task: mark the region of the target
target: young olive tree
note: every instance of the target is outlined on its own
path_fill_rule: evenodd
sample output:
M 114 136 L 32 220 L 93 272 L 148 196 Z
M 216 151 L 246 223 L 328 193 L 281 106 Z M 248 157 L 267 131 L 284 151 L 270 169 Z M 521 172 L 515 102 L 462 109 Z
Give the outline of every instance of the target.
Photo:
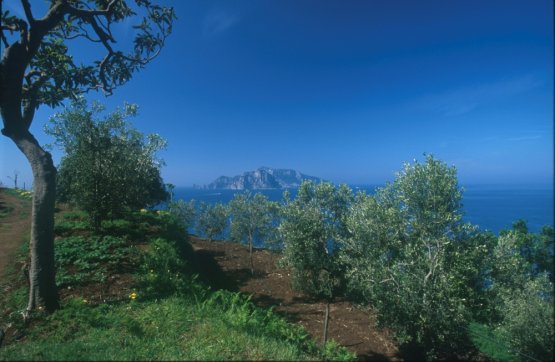
M 427 353 L 430 359 L 437 353 L 452 350 L 465 335 L 466 325 L 472 316 L 471 312 L 477 302 L 471 291 L 479 295 L 484 293 L 482 276 L 483 266 L 491 250 L 491 240 L 477 232 L 476 228 L 461 223 L 461 191 L 458 186 L 455 167 L 450 167 L 428 155 L 425 164 L 407 164 L 394 182 L 379 190 L 375 196 L 358 196 L 347 218 L 346 224 L 349 231 L 345 240 L 341 258 L 345 267 L 350 290 L 376 309 L 379 321 L 393 330 L 401 344 L 407 344 Z
M 276 203 L 270 202 L 266 196 L 258 192 L 253 196 L 250 192 L 244 193 L 237 193 L 228 206 L 231 219 L 231 239 L 235 241 L 248 243 L 249 247 L 249 254 L 251 274 L 254 275 L 253 252 L 253 244 L 254 240 L 263 240 L 270 236 L 275 230 L 274 222 L 276 215 L 278 209 Z
M 537 360 L 549 360 L 553 358 L 555 337 L 554 332 L 554 323 L 552 270 L 541 270 L 542 265 L 529 253 L 542 245 L 533 245 L 527 244 L 531 239 L 540 242 L 541 238 L 535 237 L 520 227 L 523 223 L 517 222 L 513 230 L 501 234 L 495 247 L 493 255 L 492 287 L 493 301 L 498 319 L 492 323 L 496 334 L 500 340 L 508 341 L 512 352 L 523 360 L 527 360 L 531 357 Z M 544 228 L 542 234 L 549 233 L 549 228 Z M 544 252 L 539 252 L 542 261 Z
M 53 107 L 59 106 L 63 100 L 91 90 L 101 90 L 109 96 L 114 89 L 130 80 L 135 72 L 141 69 L 158 55 L 171 31 L 175 15 L 172 8 L 162 7 L 145 0 L 128 1 L 124 0 L 51 0 L 45 14 L 37 18 L 29 0 L 20 0 L 23 15 L 12 14 L 8 11 L 1 12 L 0 45 L 4 47 L 0 61 L 0 113 L 3 123 L 2 134 L 12 140 L 29 161 L 33 174 L 32 223 L 30 241 L 30 286 L 27 312 L 39 306 L 51 312 L 59 307 L 58 296 L 55 280 L 54 245 L 54 212 L 56 171 L 50 154 L 43 149 L 30 131 L 36 110 L 42 105 Z M 134 26 L 135 33 L 131 51 L 127 53 L 117 48 L 115 26 L 136 19 Z M 98 57 L 76 64 L 68 46 L 75 42 L 88 43 L 92 47 L 98 47 Z
M 213 204 L 202 202 L 200 205 L 196 227 L 199 232 L 211 242 L 216 236 L 223 236 L 227 228 L 229 221 L 229 211 L 227 206 L 221 203 Z
M 137 106 L 126 104 L 124 109 L 119 109 L 109 114 L 102 120 L 94 118 L 105 109 L 96 103 L 89 110 L 83 97 L 71 103 L 71 107 L 51 117 L 50 123 L 45 129 L 46 133 L 53 136 L 56 144 L 64 150 L 65 154 L 59 166 L 58 181 L 59 198 L 76 205 L 88 213 L 94 226 L 98 228 L 103 220 L 122 216 L 124 212 L 154 205 L 168 198 L 160 173 L 163 161 L 156 157 L 156 152 L 164 148 L 166 143 L 160 136 L 153 134 L 146 136 L 130 126 L 128 118 L 136 115 Z
M 194 226 L 197 215 L 196 204 L 195 200 L 191 200 L 187 202 L 181 199 L 173 202 L 171 202 L 168 206 L 169 213 L 175 216 L 178 220 L 182 221 L 186 228 L 191 228 Z
M 282 264 L 291 269 L 293 286 L 313 296 L 326 299 L 323 335 L 324 346 L 327 340 L 327 329 L 329 313 L 329 305 L 341 289 L 342 285 L 342 272 L 339 260 L 340 242 L 346 235 L 345 219 L 348 213 L 349 207 L 353 199 L 352 191 L 345 185 L 337 187 L 329 183 L 317 183 L 306 181 L 301 184 L 297 196 L 293 201 L 289 200 L 287 195 L 282 214 L 283 220 L 279 227 L 284 246 Z

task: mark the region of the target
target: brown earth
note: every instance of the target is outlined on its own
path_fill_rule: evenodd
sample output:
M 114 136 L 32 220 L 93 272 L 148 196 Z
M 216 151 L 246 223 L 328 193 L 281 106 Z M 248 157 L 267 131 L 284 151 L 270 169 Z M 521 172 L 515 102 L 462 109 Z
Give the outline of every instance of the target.
M 250 273 L 248 248 L 234 243 L 214 241 L 211 242 L 192 236 L 191 241 L 197 257 L 204 279 L 215 288 L 221 288 L 243 292 L 252 296 L 252 302 L 263 307 L 273 307 L 276 312 L 285 317 L 291 322 L 301 324 L 317 342 L 322 340 L 325 302 L 312 299 L 300 292 L 292 290 L 290 276 L 285 270 L 278 267 L 279 254 L 266 250 L 255 250 L 253 255 L 255 274 Z M 329 337 L 357 354 L 360 360 L 381 361 L 398 361 L 403 359 L 387 330 L 377 329 L 375 318 L 369 310 L 364 310 L 345 300 L 338 300 L 330 305 Z
M 7 194 L 4 190 L 0 188 L 0 214 L 7 213 L 7 216 L 0 218 L 0 281 L 6 272 L 6 267 L 14 256 L 18 247 L 22 244 L 24 236 L 29 234 L 31 222 L 30 207 L 23 204 L 28 201 L 22 200 L 14 196 Z

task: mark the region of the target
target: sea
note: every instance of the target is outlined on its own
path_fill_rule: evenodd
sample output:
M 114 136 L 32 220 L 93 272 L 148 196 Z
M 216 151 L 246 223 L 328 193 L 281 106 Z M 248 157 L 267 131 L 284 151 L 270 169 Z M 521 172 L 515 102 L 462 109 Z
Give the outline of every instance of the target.
M 487 230 L 499 235 L 500 230 L 509 229 L 516 220 L 521 219 L 526 221 L 530 232 L 540 232 L 544 225 L 554 226 L 554 190 L 553 185 L 462 185 L 463 191 L 463 220 L 479 226 L 481 230 Z M 189 187 L 175 187 L 174 192 L 174 200 L 181 199 L 188 201 L 194 198 L 197 202 L 216 203 L 227 203 L 232 200 L 237 190 L 208 190 Z M 266 195 L 272 201 L 282 201 L 284 190 L 272 189 L 270 190 L 256 190 Z M 383 185 L 350 185 L 355 192 L 364 191 L 370 194 L 374 193 L 377 188 Z M 292 199 L 296 196 L 297 189 L 288 189 Z

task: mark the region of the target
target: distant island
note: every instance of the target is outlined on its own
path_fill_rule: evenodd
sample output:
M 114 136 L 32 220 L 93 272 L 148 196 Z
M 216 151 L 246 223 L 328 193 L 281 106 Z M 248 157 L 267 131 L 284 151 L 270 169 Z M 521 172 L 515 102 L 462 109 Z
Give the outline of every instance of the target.
M 245 172 L 241 175 L 231 177 L 225 176 L 221 176 L 211 183 L 202 187 L 205 189 L 219 189 L 242 190 L 275 189 L 282 189 L 299 187 L 302 182 L 308 180 L 321 183 L 322 179 L 316 177 L 305 175 L 298 171 L 290 169 L 274 169 L 266 167 L 261 167 L 256 170 Z

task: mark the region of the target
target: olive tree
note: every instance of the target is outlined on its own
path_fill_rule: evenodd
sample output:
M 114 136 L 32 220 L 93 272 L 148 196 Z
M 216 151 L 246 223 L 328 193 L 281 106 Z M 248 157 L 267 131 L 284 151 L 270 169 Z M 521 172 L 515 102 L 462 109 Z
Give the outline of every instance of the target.
M 425 163 L 406 164 L 393 183 L 377 191 L 376 196 L 358 196 L 345 222 L 349 231 L 341 252 L 350 290 L 376 309 L 379 322 L 393 330 L 401 344 L 409 345 L 433 358 L 435 354 L 452 350 L 465 337 L 466 323 L 472 319 L 472 312 L 485 297 L 482 277 L 483 265 L 491 254 L 491 239 L 480 234 L 476 228 L 462 223 L 461 199 L 462 191 L 458 186 L 455 167 L 450 167 L 428 155 Z
M 269 201 L 267 197 L 261 193 L 257 193 L 253 196 L 250 192 L 244 193 L 237 193 L 228 205 L 231 221 L 231 239 L 235 241 L 244 242 L 249 245 L 249 255 L 251 274 L 254 274 L 253 253 L 253 243 L 255 239 L 262 240 L 270 236 L 275 229 L 274 222 L 277 210 L 277 205 Z
M 342 272 L 339 260 L 340 240 L 346 236 L 345 219 L 353 198 L 352 191 L 345 185 L 337 187 L 330 183 L 324 183 L 316 184 L 310 181 L 305 181 L 300 186 L 297 196 L 293 201 L 289 200 L 287 195 L 282 214 L 283 219 L 279 227 L 284 246 L 282 264 L 292 270 L 292 278 L 293 286 L 313 296 L 326 299 L 326 306 L 324 319 L 323 340 L 325 345 L 327 338 L 327 329 L 330 303 L 342 288 Z
M 216 237 L 223 235 L 227 228 L 229 220 L 229 211 L 227 206 L 221 203 L 213 204 L 202 202 L 200 205 L 196 226 L 196 230 L 211 241 Z
M 554 324 L 552 270 L 545 270 L 534 256 L 536 251 L 542 247 L 540 240 L 550 234 L 549 227 L 543 229 L 541 235 L 529 233 L 522 222 L 516 222 L 513 230 L 504 232 L 499 237 L 493 254 L 492 289 L 493 296 L 492 301 L 495 307 L 497 319 L 493 321 L 494 330 L 499 339 L 509 342 L 511 351 L 523 360 L 528 360 L 530 356 L 538 360 L 549 360 L 553 358 L 555 337 Z M 549 254 L 545 251 L 536 253 L 540 256 L 540 262 L 544 259 L 543 254 Z M 537 245 L 528 244 L 532 240 L 536 240 Z
M 90 110 L 84 98 L 80 98 L 64 111 L 53 116 L 45 129 L 46 133 L 54 136 L 56 144 L 64 150 L 65 154 L 58 168 L 58 198 L 76 205 L 88 213 L 94 227 L 98 228 L 103 220 L 123 216 L 124 212 L 154 205 L 169 198 L 159 171 L 164 162 L 156 157 L 157 152 L 165 147 L 166 142 L 157 134 L 144 135 L 130 125 L 128 119 L 136 115 L 138 106 L 128 104 L 122 109 L 118 109 L 101 119 L 96 118 L 105 110 L 103 106 L 94 103 Z
M 186 228 L 192 228 L 195 222 L 197 215 L 196 204 L 195 200 L 191 200 L 187 202 L 181 199 L 169 203 L 168 207 L 168 211 L 184 224 Z
M 63 100 L 91 90 L 100 90 L 109 96 L 119 86 L 131 79 L 132 75 L 158 55 L 172 29 L 172 23 L 175 17 L 173 9 L 159 6 L 148 0 L 135 0 L 134 4 L 124 0 L 51 0 L 45 14 L 37 18 L 29 0 L 21 0 L 22 16 L 12 14 L 8 11 L 1 11 L 0 43 L 4 46 L 0 62 L 0 112 L 3 123 L 2 134 L 12 140 L 29 161 L 33 175 L 32 221 L 30 243 L 30 288 L 27 312 L 39 306 L 51 311 L 59 307 L 55 276 L 53 238 L 56 170 L 50 154 L 43 149 L 29 130 L 37 109 L 42 105 L 53 107 L 59 106 Z M 135 34 L 131 49 L 128 53 L 117 47 L 115 26 L 130 20 L 137 20 L 134 26 Z M 87 43 L 98 48 L 99 57 L 77 64 L 68 47 L 76 42 Z

